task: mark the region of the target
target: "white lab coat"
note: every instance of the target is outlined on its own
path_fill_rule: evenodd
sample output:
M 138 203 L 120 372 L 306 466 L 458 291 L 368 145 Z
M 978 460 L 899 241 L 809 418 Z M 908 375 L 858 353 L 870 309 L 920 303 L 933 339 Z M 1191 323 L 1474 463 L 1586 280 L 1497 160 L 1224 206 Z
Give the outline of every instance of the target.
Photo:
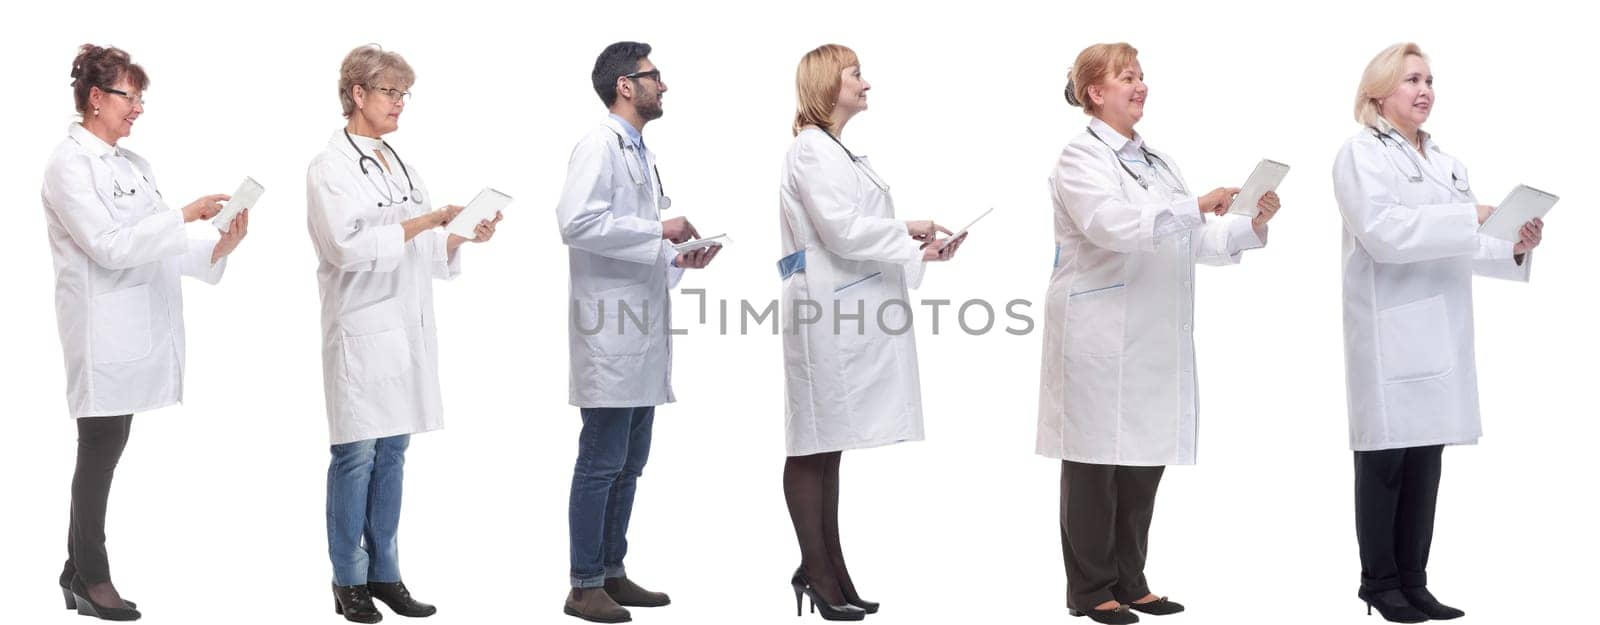
M 1091 464 L 1142 466 L 1194 464 L 1196 456 L 1198 399 L 1193 336 L 1194 270 L 1196 263 L 1223 265 L 1238 263 L 1242 250 L 1264 246 L 1245 217 L 1201 214 L 1172 157 L 1151 150 L 1172 169 L 1145 173 L 1140 137 L 1125 138 L 1096 118 L 1089 124 L 1109 146 L 1086 132 L 1072 139 L 1063 150 L 1050 178 L 1058 259 L 1047 290 L 1036 452 L 1047 457 Z M 1119 157 L 1153 183 L 1146 190 L 1118 164 Z
M 1474 354 L 1471 279 L 1474 274 L 1523 281 L 1529 277 L 1531 254 L 1519 266 L 1512 257 L 1513 243 L 1478 234 L 1476 204 L 1464 166 L 1424 137 L 1425 159 L 1386 123 L 1384 130 L 1394 141 L 1385 145 L 1371 129 L 1363 129 L 1343 145 L 1333 167 L 1335 196 L 1343 218 L 1343 310 L 1350 445 L 1356 452 L 1442 444 L 1472 444 L 1481 436 Z
M 786 384 L 786 451 L 790 457 L 922 440 L 924 436 L 920 394 L 920 380 L 908 288 L 920 285 L 924 269 L 921 244 L 912 238 L 905 223 L 895 218 L 892 198 L 868 177 L 869 162 L 853 163 L 844 149 L 820 129 L 802 129 L 786 155 L 780 188 L 781 242 L 783 256 L 804 250 L 806 268 L 782 281 L 781 318 Z M 798 323 L 796 319 L 819 319 L 813 323 Z
M 569 249 L 569 403 L 582 408 L 655 406 L 676 401 L 671 388 L 670 289 L 675 288 L 684 270 L 671 265 L 677 255 L 670 242 L 662 238 L 660 181 L 656 178 L 654 154 L 646 150 L 648 166 L 641 166 L 629 140 L 622 121 L 609 117 L 577 143 L 570 156 L 565 184 L 555 212 L 562 239 Z
M 443 414 L 438 373 L 438 352 L 431 280 L 453 278 L 460 273 L 460 252 L 448 254 L 446 233 L 441 229 L 428 230 L 405 242 L 401 222 L 433 210 L 423 179 L 413 163 L 405 162 L 415 191 L 410 191 L 394 152 L 383 149 L 390 170 L 386 171 L 367 160 L 367 175 L 361 172 L 357 155 L 342 131 L 336 131 L 323 151 L 314 158 L 307 170 L 308 227 L 318 261 L 325 397 L 331 445 L 440 429 Z M 352 136 L 368 157 L 379 141 Z M 388 196 L 379 190 L 390 184 Z M 383 207 L 391 197 L 398 203 Z
M 41 193 L 55 269 L 57 323 L 65 361 L 69 413 L 72 418 L 126 415 L 182 402 L 185 338 L 180 276 L 185 275 L 213 284 L 220 280 L 227 260 L 209 263 L 216 240 L 188 239 L 182 213 L 166 206 L 149 163 L 129 150 L 109 145 L 75 122 L 48 161 Z

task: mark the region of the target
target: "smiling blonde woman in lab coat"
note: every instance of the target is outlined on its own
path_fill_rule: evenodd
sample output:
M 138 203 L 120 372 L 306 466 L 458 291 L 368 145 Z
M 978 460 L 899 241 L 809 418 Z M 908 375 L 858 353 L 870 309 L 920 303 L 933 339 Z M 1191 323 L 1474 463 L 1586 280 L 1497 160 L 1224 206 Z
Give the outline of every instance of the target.
M 796 136 L 786 156 L 780 190 L 782 316 L 786 380 L 786 461 L 783 480 L 786 499 L 803 558 L 791 581 L 798 605 L 802 593 L 808 595 L 826 620 L 858 620 L 879 606 L 858 596 L 844 561 L 838 532 L 839 470 L 842 451 L 923 439 L 918 365 L 907 290 L 920 284 L 926 262 L 952 259 L 964 238 L 936 240 L 936 232 L 950 232 L 930 221 L 897 220 L 887 185 L 863 156 L 852 153 L 841 140 L 846 123 L 866 108 L 869 85 L 862 77 L 856 54 L 847 47 L 829 44 L 805 54 L 797 70 L 797 114 L 793 129 Z
M 375 597 L 400 615 L 418 617 L 435 614 L 434 606 L 415 601 L 400 578 L 397 544 L 404 462 L 410 434 L 442 428 L 442 407 L 437 369 L 438 353 L 431 280 L 454 278 L 460 271 L 460 245 L 468 240 L 439 230 L 462 209 L 453 205 L 430 211 L 428 191 L 413 163 L 405 163 L 382 137 L 397 130 L 415 75 L 402 56 L 371 44 L 351 50 L 342 63 L 337 87 L 347 126 L 333 133 L 326 147 L 310 164 L 307 174 L 308 227 L 319 263 L 325 397 L 331 442 L 327 490 L 327 529 L 337 611 L 350 621 L 372 623 L 382 618 L 372 601 Z M 474 242 L 491 239 L 500 215 L 476 225 Z
M 1343 220 L 1344 327 L 1350 444 L 1355 453 L 1357 535 L 1362 568 L 1359 597 L 1394 622 L 1457 618 L 1465 613 L 1437 601 L 1425 587 L 1443 445 L 1475 443 L 1481 434 L 1473 346 L 1472 275 L 1527 281 L 1533 248 L 1541 242 L 1543 223 L 1537 218 L 1522 226 L 1518 243 L 1478 234 L 1478 227 L 1494 210 L 1476 201 L 1464 166 L 1439 148 L 1422 128 L 1435 102 L 1428 59 L 1415 44 L 1402 42 L 1380 52 L 1364 70 L 1354 107 L 1360 130 L 1341 148 L 1332 171 L 1336 198 Z
M 1275 193 L 1263 197 L 1255 220 L 1225 213 L 1237 188 L 1217 188 L 1197 197 L 1189 191 L 1173 158 L 1148 147 L 1133 127 L 1142 117 L 1148 92 L 1135 48 L 1125 43 L 1092 45 L 1078 56 L 1065 89 L 1068 102 L 1091 116 L 1086 130 L 1067 143 L 1050 178 L 1057 245 L 1057 264 L 1048 287 L 1037 442 L 1037 453 L 1062 460 L 1061 527 L 1070 611 L 1108 624 L 1137 622 L 1130 610 L 1159 615 L 1181 611 L 1184 607 L 1150 592 L 1143 571 L 1155 493 L 1166 464 L 1194 464 L 1198 408 L 1193 334 L 1194 264 L 1237 264 L 1243 251 L 1265 245 L 1267 224 L 1280 205 Z
M 113 620 L 136 620 L 141 614 L 121 598 L 111 580 L 105 545 L 105 518 L 111 480 L 128 438 L 133 413 L 157 409 L 182 401 L 185 337 L 180 276 L 190 276 L 215 285 L 220 280 L 228 257 L 245 235 L 248 218 L 244 211 L 230 224 L 230 232 L 220 238 L 190 239 L 183 224 L 217 215 L 228 195 L 208 195 L 174 211 L 166 205 L 149 162 L 119 145 L 144 111 L 143 94 L 149 83 L 147 73 L 121 49 L 84 44 L 74 60 L 71 73 L 75 104 L 82 121 L 71 124 L 46 166 L 42 194 L 56 276 L 56 309 L 67 374 L 67 400 L 78 431 L 77 460 L 73 479 L 67 562 L 59 579 L 67 605 L 82 614 Z

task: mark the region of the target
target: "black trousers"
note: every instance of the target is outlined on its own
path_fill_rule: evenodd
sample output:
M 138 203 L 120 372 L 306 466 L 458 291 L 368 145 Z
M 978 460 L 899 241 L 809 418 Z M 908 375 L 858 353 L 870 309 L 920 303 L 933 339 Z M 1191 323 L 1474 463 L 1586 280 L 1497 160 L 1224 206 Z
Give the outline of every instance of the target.
M 1150 593 L 1144 573 L 1149 528 L 1152 520 L 1155 495 L 1165 466 L 1141 467 L 1089 464 L 1063 461 L 1061 479 L 1061 539 L 1067 579 L 1068 608 L 1090 611 L 1097 605 L 1110 600 L 1130 603 Z
M 128 440 L 133 415 L 107 417 L 88 417 L 76 419 L 78 431 L 77 461 L 71 487 L 71 508 L 68 539 L 68 556 L 61 578 L 62 585 L 68 584 L 74 575 L 87 585 L 111 581 L 105 542 L 105 519 L 110 489 L 115 470 Z
M 1354 452 L 1356 525 L 1362 571 L 1360 584 L 1370 592 L 1426 586 L 1426 568 L 1432 541 L 1443 445 L 1374 451 Z

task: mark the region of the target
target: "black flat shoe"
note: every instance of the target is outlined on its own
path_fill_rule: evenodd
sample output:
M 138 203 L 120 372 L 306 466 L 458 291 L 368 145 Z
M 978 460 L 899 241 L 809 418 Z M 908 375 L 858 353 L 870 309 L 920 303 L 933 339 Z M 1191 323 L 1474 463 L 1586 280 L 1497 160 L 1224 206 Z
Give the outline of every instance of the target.
M 1368 615 L 1371 615 L 1373 608 L 1377 608 L 1381 616 L 1387 621 L 1403 623 L 1417 623 L 1429 620 L 1428 615 L 1410 604 L 1404 595 L 1397 589 L 1374 592 L 1370 592 L 1363 588 L 1358 591 L 1358 597 L 1367 604 Z
M 332 587 L 335 600 L 335 613 L 343 616 L 346 620 L 359 623 L 379 623 L 382 619 L 382 615 L 373 604 L 372 597 L 366 585 L 340 586 L 334 583 Z
M 1424 587 L 1402 588 L 1401 593 L 1411 605 L 1434 620 L 1448 620 L 1465 616 L 1465 612 L 1459 609 L 1442 604 Z
M 131 621 L 138 620 L 142 616 L 140 612 L 130 607 L 123 608 L 103 606 L 94 603 L 88 596 L 88 592 L 79 579 L 75 578 L 71 582 L 69 592 L 74 598 L 74 607 L 79 615 L 91 616 L 102 620 L 117 621 Z
M 1171 601 L 1166 597 L 1162 597 L 1156 600 L 1144 603 L 1129 603 L 1128 606 L 1132 610 L 1152 615 L 1170 615 L 1185 611 L 1185 608 L 1182 604 Z
M 1111 625 L 1127 625 L 1139 622 L 1138 616 L 1129 611 L 1127 606 L 1121 605 L 1111 609 L 1093 609 L 1086 611 L 1069 608 L 1069 615 L 1076 617 L 1089 617 L 1093 622 Z
M 795 592 L 797 609 L 797 616 L 803 616 L 801 609 L 801 598 L 803 594 L 809 599 L 812 612 L 819 613 L 824 620 L 835 621 L 857 621 L 865 619 L 866 613 L 862 608 L 849 604 L 839 605 L 832 605 L 820 597 L 800 570 L 791 579 L 791 586 Z
M 413 598 L 403 582 L 384 583 L 380 582 L 368 582 L 367 587 L 371 597 L 385 604 L 398 615 L 409 617 L 426 617 L 434 615 L 437 611 L 435 606 L 417 601 Z

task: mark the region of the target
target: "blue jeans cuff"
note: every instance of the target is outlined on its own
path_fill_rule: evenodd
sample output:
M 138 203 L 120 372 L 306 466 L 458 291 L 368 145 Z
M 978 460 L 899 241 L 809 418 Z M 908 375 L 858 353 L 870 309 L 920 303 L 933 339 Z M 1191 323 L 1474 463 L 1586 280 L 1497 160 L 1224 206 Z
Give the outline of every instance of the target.
M 581 577 L 575 576 L 570 576 L 570 581 L 571 587 L 576 588 L 588 589 L 593 588 L 602 588 L 604 585 L 605 577 L 603 573 L 602 575 Z
M 609 564 L 604 566 L 604 577 L 607 579 L 626 577 L 626 569 L 622 564 L 610 565 Z

